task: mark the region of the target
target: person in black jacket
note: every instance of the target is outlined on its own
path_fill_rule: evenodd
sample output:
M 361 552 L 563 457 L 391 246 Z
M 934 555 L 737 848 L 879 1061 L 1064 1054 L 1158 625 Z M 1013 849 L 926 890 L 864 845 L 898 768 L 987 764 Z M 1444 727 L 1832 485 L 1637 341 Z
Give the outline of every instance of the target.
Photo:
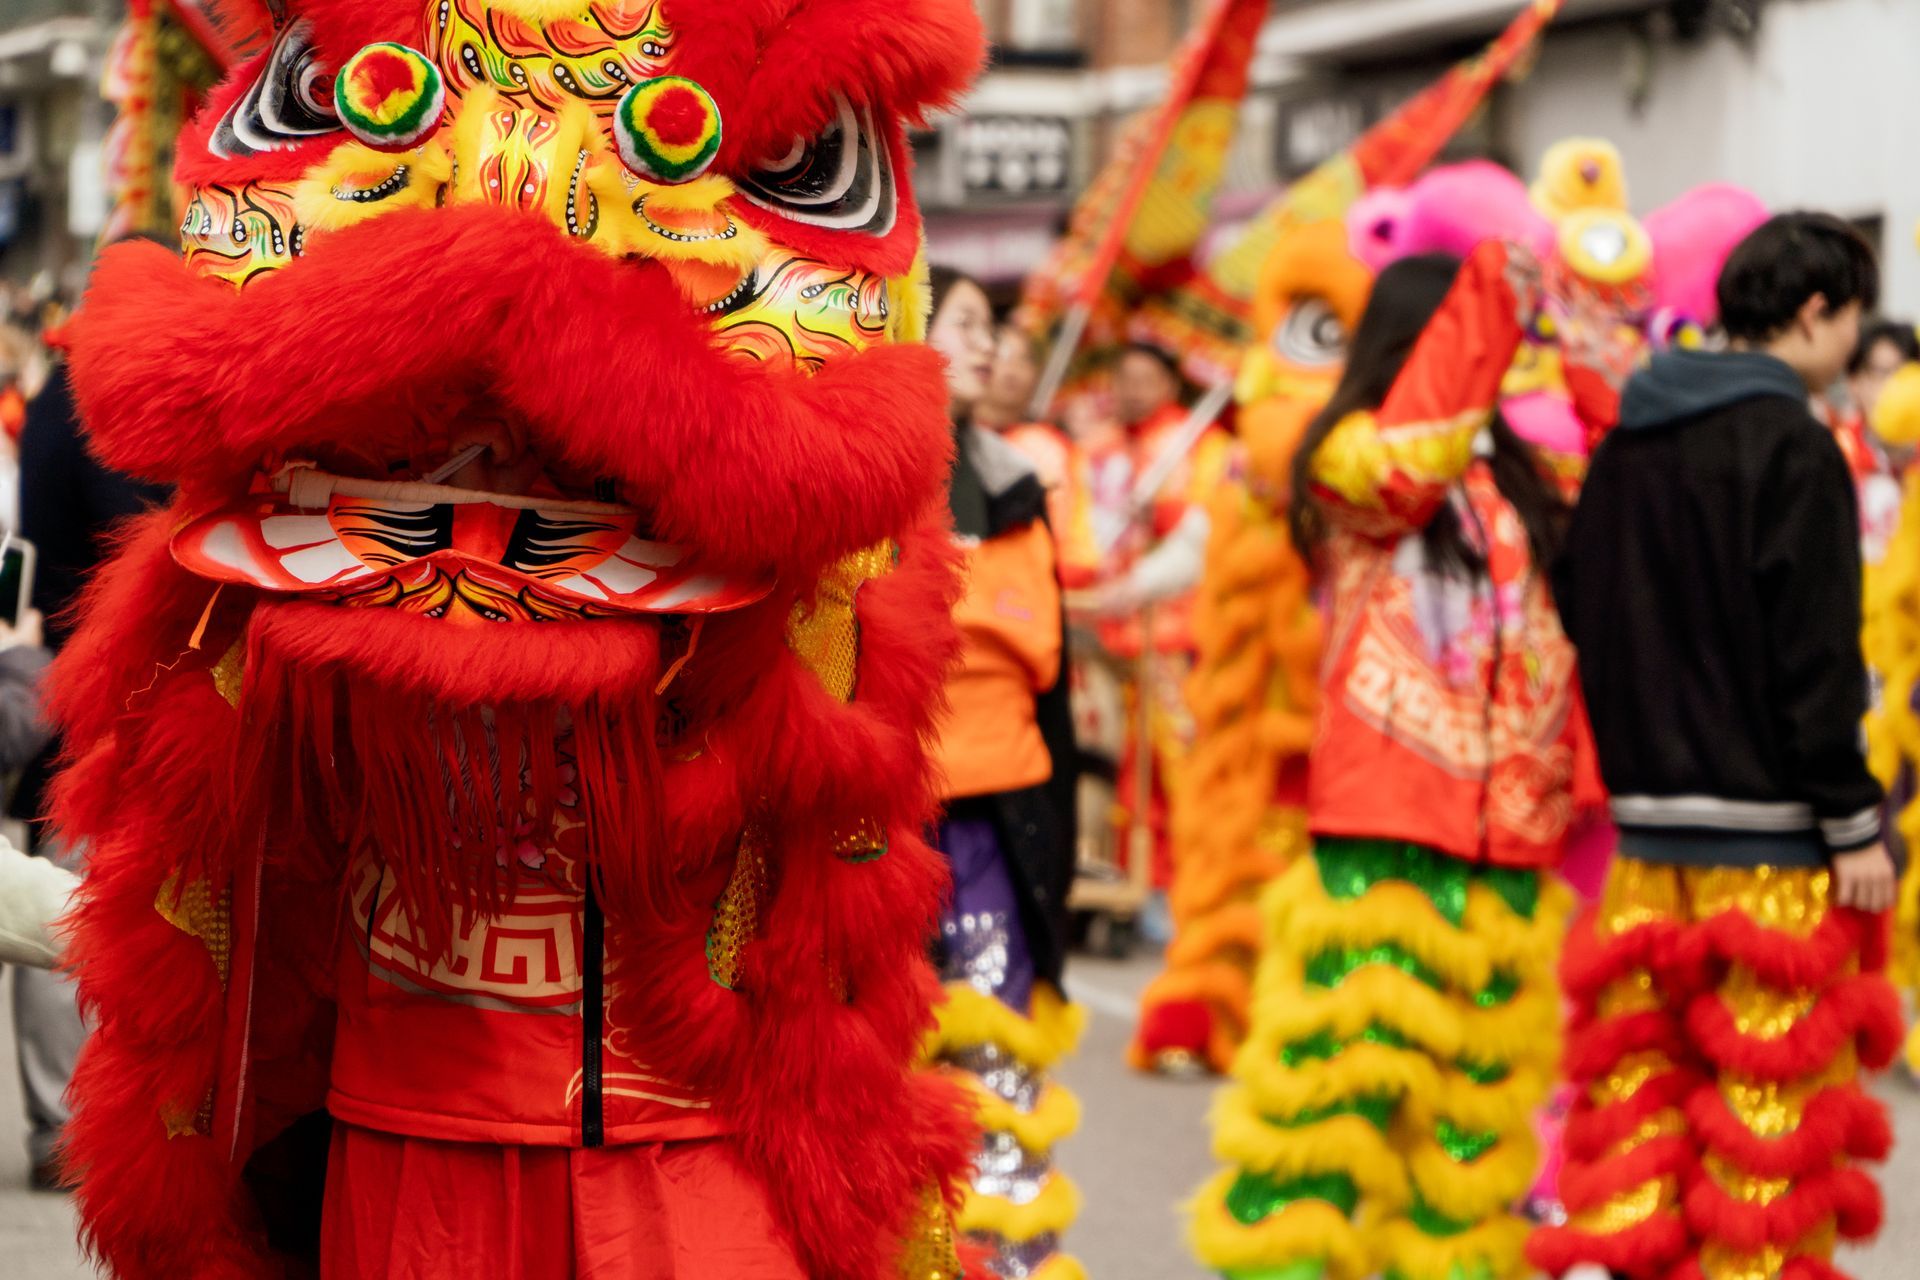
M 1575 1007 L 1567 1060 L 1581 1099 L 1568 1129 L 1567 1224 L 1536 1235 L 1533 1260 L 1554 1274 L 1589 1261 L 1636 1280 L 1681 1272 L 1699 1255 L 1710 1272 L 1836 1276 L 1829 1262 L 1835 1239 L 1871 1233 L 1880 1219 L 1879 1189 L 1852 1161 L 1884 1157 L 1889 1140 L 1886 1117 L 1855 1080 L 1857 1065 L 1884 1066 L 1902 1038 L 1897 998 L 1879 972 L 1896 873 L 1881 836 L 1882 791 L 1864 761 L 1861 726 L 1869 689 L 1860 646 L 1862 576 L 1855 488 L 1838 444 L 1810 413 L 1810 397 L 1841 376 L 1879 284 L 1872 250 L 1848 224 L 1821 214 L 1787 214 L 1769 221 L 1731 255 L 1718 287 L 1729 351 L 1662 353 L 1627 386 L 1619 428 L 1597 449 L 1556 573 L 1556 601 L 1576 646 L 1599 757 L 1622 840 L 1603 898 L 1570 939 L 1565 970 Z
M 70 607 L 105 554 L 112 529 L 123 519 L 165 501 L 165 491 L 110 471 L 89 453 L 63 364 L 29 405 L 20 443 L 21 533 L 38 551 L 31 603 L 44 620 L 46 649 L 58 653 L 71 629 Z M 70 977 L 22 967 L 13 973 L 13 1012 L 24 1099 L 28 1117 L 33 1187 L 53 1191 L 63 1185 L 54 1150 L 68 1114 L 64 1093 L 84 1036 Z M 45 823 L 46 787 L 57 767 L 61 745 L 41 732 L 41 747 L 26 764 L 11 802 L 10 815 L 28 823 L 31 852 L 79 872 L 85 851 L 68 847 Z
M 990 376 L 997 342 L 992 307 L 980 285 L 946 268 L 934 268 L 928 344 L 945 358 L 956 449 L 948 493 L 954 536 L 965 566 L 966 591 L 953 610 L 962 649 L 945 682 L 947 710 L 931 749 L 947 805 L 935 839 L 952 872 L 953 890 L 943 912 L 937 947 L 947 993 L 929 1049 L 930 1058 L 965 1079 L 977 1100 L 983 1133 L 971 1190 L 955 1224 L 966 1244 L 982 1252 L 978 1270 L 986 1277 L 1081 1274 L 1079 1264 L 1062 1252 L 1062 1238 L 1077 1212 L 1077 1192 L 1054 1162 L 1054 1147 L 1077 1127 L 1078 1105 L 1052 1071 L 1076 1044 L 1085 1016 L 1066 1001 L 1063 985 L 1075 843 L 1075 754 L 1066 677 L 1065 623 L 1053 535 L 1046 522 L 1046 492 L 1029 460 L 994 433 L 972 424 L 972 413 Z

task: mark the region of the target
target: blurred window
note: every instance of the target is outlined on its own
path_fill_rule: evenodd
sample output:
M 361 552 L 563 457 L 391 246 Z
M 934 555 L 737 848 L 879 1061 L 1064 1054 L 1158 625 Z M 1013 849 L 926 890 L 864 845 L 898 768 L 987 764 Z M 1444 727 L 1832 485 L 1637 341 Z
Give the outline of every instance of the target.
M 1053 51 L 1077 48 L 1081 42 L 1078 21 L 1078 0 L 1011 0 L 1005 43 L 1012 49 L 1026 51 Z

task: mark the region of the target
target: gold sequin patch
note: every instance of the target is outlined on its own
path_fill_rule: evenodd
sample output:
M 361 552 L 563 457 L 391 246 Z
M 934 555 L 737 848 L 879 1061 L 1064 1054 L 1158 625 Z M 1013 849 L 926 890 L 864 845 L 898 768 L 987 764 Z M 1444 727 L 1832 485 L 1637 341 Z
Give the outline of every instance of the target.
M 1597 1208 L 1572 1215 L 1567 1223 L 1572 1230 L 1590 1235 L 1609 1236 L 1626 1232 L 1649 1220 L 1662 1211 L 1671 1211 L 1677 1208 L 1679 1196 L 1678 1180 L 1671 1176 L 1664 1176 L 1644 1183 L 1634 1189 L 1616 1196 Z
M 1739 1032 L 1744 1035 L 1767 1041 L 1777 1040 L 1787 1035 L 1798 1021 L 1807 1015 L 1819 999 L 1816 991 L 1784 991 L 1764 983 L 1745 965 L 1734 965 L 1719 990 L 1719 995 L 1726 1005 Z
M 1721 1080 L 1720 1090 L 1730 1110 L 1756 1136 L 1769 1139 L 1778 1138 L 1798 1129 L 1807 1106 L 1814 1097 L 1827 1088 L 1852 1082 L 1859 1072 L 1854 1049 L 1849 1044 L 1827 1069 L 1816 1077 L 1789 1083 L 1759 1082 L 1730 1078 Z
M 178 1104 L 164 1104 L 160 1110 L 160 1117 L 169 1139 L 204 1136 L 211 1132 L 213 1105 L 213 1098 L 210 1091 L 196 1112 L 189 1112 L 185 1107 Z
M 1607 1075 L 1590 1086 L 1590 1097 L 1595 1107 L 1603 1107 L 1631 1100 L 1651 1079 L 1673 1070 L 1672 1063 L 1665 1055 L 1655 1051 L 1648 1051 L 1628 1055 L 1622 1058 Z
M 236 640 L 223 656 L 208 670 L 217 692 L 232 706 L 237 707 L 243 689 L 245 670 L 245 649 L 243 640 Z
M 768 891 L 769 880 L 766 837 L 757 824 L 750 823 L 742 833 L 731 878 L 715 909 L 705 945 L 710 975 L 715 983 L 730 991 L 738 990 L 743 971 L 745 950 L 758 930 Z
M 1605 1159 L 1611 1160 L 1625 1155 L 1648 1143 L 1662 1138 L 1685 1135 L 1689 1129 L 1684 1115 L 1676 1109 L 1669 1108 L 1644 1121 L 1635 1131 L 1616 1143 L 1607 1151 Z
M 1802 939 L 1812 934 L 1825 917 L 1829 907 L 1831 880 L 1829 872 L 1801 869 L 1760 867 L 1688 869 L 1686 876 L 1696 919 L 1703 920 L 1730 909 L 1739 911 L 1764 928 Z
M 950 1212 L 935 1191 L 930 1190 L 924 1196 L 918 1224 L 909 1239 L 901 1260 L 900 1274 L 903 1280 L 960 1280 L 962 1274 Z
M 156 895 L 154 906 L 157 913 L 179 930 L 202 941 L 214 963 L 222 985 L 226 984 L 230 968 L 231 946 L 231 893 L 225 888 L 216 896 L 205 878 L 198 878 L 181 887 L 178 871 L 168 876 Z
M 1636 970 L 1626 978 L 1608 985 L 1602 992 L 1597 1003 L 1599 1015 L 1606 1020 L 1639 1013 L 1657 1011 L 1663 1008 L 1663 999 L 1650 972 L 1646 970 Z
M 1830 1262 L 1837 1242 L 1837 1231 L 1830 1221 L 1794 1246 L 1786 1247 L 1770 1244 L 1753 1253 L 1738 1251 L 1722 1243 L 1710 1241 L 1703 1243 L 1700 1254 L 1701 1269 L 1705 1280 L 1778 1280 L 1786 1264 L 1793 1258 L 1801 1256 Z
M 1791 1178 L 1765 1178 L 1750 1174 L 1723 1156 L 1710 1153 L 1703 1159 L 1703 1167 L 1716 1185 L 1734 1199 L 1750 1204 L 1768 1205 L 1786 1195 L 1792 1189 L 1793 1183 Z
M 797 603 L 788 621 L 787 637 L 789 647 L 835 699 L 846 703 L 853 699 L 857 675 L 859 632 L 855 603 L 860 587 L 892 570 L 897 552 L 893 543 L 889 541 L 847 557 L 833 565 L 821 578 L 811 601 Z
M 871 818 L 863 818 L 856 823 L 852 829 L 836 835 L 834 842 L 835 855 L 845 861 L 855 863 L 871 862 L 888 852 L 889 843 L 884 829 L 881 824 Z
M 1650 864 L 1623 857 L 1616 860 L 1608 876 L 1598 913 L 1599 931 L 1603 937 L 1618 936 L 1648 923 L 1685 920 L 1686 912 L 1682 883 L 1676 868 Z

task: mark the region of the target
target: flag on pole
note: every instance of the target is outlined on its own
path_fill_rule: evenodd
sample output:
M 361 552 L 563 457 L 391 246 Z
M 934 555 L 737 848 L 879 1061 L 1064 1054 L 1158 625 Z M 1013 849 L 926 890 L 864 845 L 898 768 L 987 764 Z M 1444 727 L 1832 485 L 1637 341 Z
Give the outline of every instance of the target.
M 131 0 L 125 19 L 107 55 L 100 94 L 113 106 L 116 116 L 103 141 L 102 158 L 112 205 L 100 239 L 107 244 L 136 232 L 169 233 L 179 223 L 179 200 L 170 179 L 175 138 L 209 89 L 240 62 L 265 45 L 272 29 L 271 16 L 260 0 Z
M 1115 152 L 1075 207 L 1066 235 L 1045 264 L 1027 280 L 1016 320 L 1026 331 L 1042 338 L 1058 333 L 1059 369 L 1050 368 L 1049 381 L 1056 387 L 1068 359 L 1086 336 L 1103 347 L 1123 339 L 1127 313 L 1173 277 L 1190 271 L 1191 254 L 1212 222 L 1214 200 L 1234 138 L 1255 47 L 1269 0 L 1218 0 L 1178 54 L 1166 102 L 1136 118 L 1127 128 Z
M 1189 378 L 1204 385 L 1235 376 L 1241 352 L 1251 339 L 1250 309 L 1259 270 L 1284 228 L 1295 223 L 1341 216 L 1368 188 L 1406 185 L 1437 159 L 1450 140 L 1473 118 L 1495 86 L 1524 66 L 1542 34 L 1561 9 L 1565 0 L 1534 0 L 1496 40 L 1368 130 L 1359 140 L 1296 182 L 1262 212 L 1232 244 L 1197 273 L 1142 300 L 1132 315 L 1127 337 L 1150 342 L 1181 354 Z

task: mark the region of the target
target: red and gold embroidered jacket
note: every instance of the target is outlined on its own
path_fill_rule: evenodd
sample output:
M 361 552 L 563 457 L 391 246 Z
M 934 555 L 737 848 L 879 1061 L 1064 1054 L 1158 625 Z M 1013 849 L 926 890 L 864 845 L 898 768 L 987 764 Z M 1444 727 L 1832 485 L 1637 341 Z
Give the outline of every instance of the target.
M 1312 477 L 1332 528 L 1327 548 L 1327 659 L 1310 783 L 1309 822 L 1315 834 L 1415 841 L 1461 858 L 1522 867 L 1557 863 L 1573 807 L 1571 795 L 1584 727 L 1577 709 L 1574 653 L 1561 628 L 1543 571 L 1533 563 L 1524 527 L 1476 450 L 1538 294 L 1533 266 L 1518 251 L 1490 242 L 1475 251 L 1379 411 L 1352 415 L 1336 427 L 1316 455 Z M 1447 501 L 1457 504 L 1466 536 L 1477 541 L 1488 563 L 1487 575 L 1470 580 L 1438 573 L 1427 563 L 1420 532 Z

